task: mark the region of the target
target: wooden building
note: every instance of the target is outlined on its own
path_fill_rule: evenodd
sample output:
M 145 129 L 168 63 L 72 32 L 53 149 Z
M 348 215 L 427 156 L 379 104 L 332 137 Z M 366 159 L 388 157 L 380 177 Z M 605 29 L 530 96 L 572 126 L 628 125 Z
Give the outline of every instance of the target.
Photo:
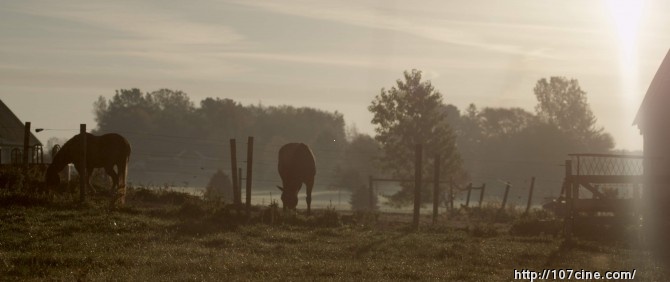
M 656 244 L 660 244 L 660 249 L 664 256 L 670 255 L 670 242 L 666 242 L 670 231 L 670 51 L 663 60 L 650 85 L 634 121 L 633 125 L 637 125 L 643 138 L 643 149 L 644 153 L 643 168 L 644 179 L 643 196 L 646 209 L 645 222 L 648 228 L 650 239 Z
M 24 141 L 24 124 L 9 108 L 1 99 L 0 102 L 0 164 L 6 164 L 11 163 L 11 155 L 12 150 L 17 149 L 21 152 L 23 151 Z M 35 145 L 42 145 L 40 141 L 30 132 L 29 143 L 31 147 Z M 18 162 L 21 162 L 20 157 Z

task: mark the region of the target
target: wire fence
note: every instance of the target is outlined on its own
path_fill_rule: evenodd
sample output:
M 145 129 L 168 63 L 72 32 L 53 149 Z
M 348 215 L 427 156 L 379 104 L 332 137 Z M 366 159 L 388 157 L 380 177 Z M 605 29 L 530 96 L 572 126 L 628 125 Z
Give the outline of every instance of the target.
M 178 191 L 183 191 L 196 195 L 203 195 L 210 177 L 219 170 L 225 171 L 228 175 L 232 175 L 230 157 L 226 153 L 229 140 L 219 139 L 204 139 L 192 136 L 125 131 L 118 133 L 134 138 L 140 138 L 149 143 L 161 144 L 162 146 L 134 148 L 131 157 L 129 181 L 134 185 L 152 187 L 169 187 Z M 333 150 L 321 148 L 312 148 L 318 163 L 331 168 L 318 170 L 313 198 L 313 206 L 317 208 L 334 207 L 338 209 L 351 209 L 352 188 L 342 184 L 342 176 L 334 169 L 342 160 L 342 150 Z M 277 172 L 277 162 L 276 157 L 278 148 L 254 147 L 252 187 L 252 204 L 268 204 L 272 201 L 278 200 L 280 191 L 274 187 L 282 182 Z M 475 183 L 486 183 L 490 186 L 487 202 L 500 202 L 505 185 L 511 184 L 510 202 L 520 204 L 524 203 L 531 175 L 517 176 L 488 174 L 484 173 L 470 173 L 470 182 Z M 519 167 L 543 167 L 557 170 L 556 177 L 538 177 L 535 186 L 541 187 L 538 191 L 552 191 L 549 193 L 538 193 L 536 197 L 540 199 L 549 196 L 558 196 L 563 181 L 560 177 L 561 171 L 557 162 L 517 159 L 490 159 L 484 158 L 472 159 L 464 158 L 465 163 L 496 164 Z M 398 211 L 386 205 L 387 197 L 396 193 L 402 188 L 397 182 L 396 183 L 375 184 L 373 188 L 381 209 Z M 456 205 L 465 203 L 466 190 L 456 189 L 454 197 Z M 218 147 L 221 155 L 208 154 L 192 148 L 207 148 Z M 238 163 L 246 164 L 246 158 L 239 153 L 246 151 L 244 146 L 239 146 L 237 152 L 240 157 Z M 77 132 L 77 129 L 44 129 L 52 130 Z M 298 208 L 306 207 L 304 201 L 300 201 Z M 245 175 L 246 165 L 240 165 Z M 174 150 L 166 150 L 165 147 L 178 148 Z M 304 197 L 305 189 L 299 194 Z M 243 176 L 242 181 L 248 181 Z M 247 185 L 241 185 L 242 189 Z

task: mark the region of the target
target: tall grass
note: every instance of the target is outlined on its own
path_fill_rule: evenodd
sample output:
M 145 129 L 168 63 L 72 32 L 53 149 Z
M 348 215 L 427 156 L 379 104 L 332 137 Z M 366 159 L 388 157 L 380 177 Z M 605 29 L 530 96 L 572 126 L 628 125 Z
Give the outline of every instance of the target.
M 567 268 L 597 270 L 638 269 L 638 279 L 663 281 L 668 276 L 661 263 L 651 260 L 648 254 L 629 245 L 605 241 L 578 239 L 568 242 L 559 236 L 549 236 L 536 228 L 539 223 L 553 221 L 551 215 L 536 210 L 526 216 L 515 209 L 501 211 L 498 206 L 464 209 L 434 226 L 429 225 L 416 231 L 407 228 L 408 224 L 391 222 L 388 215 L 375 212 L 360 212 L 348 214 L 332 209 L 314 210 L 310 216 L 302 211 L 284 211 L 276 202 L 266 206 L 254 206 L 248 214 L 244 208 L 219 201 L 206 201 L 199 197 L 162 188 L 129 186 L 126 208 L 108 209 L 106 193 L 93 193 L 84 204 L 78 202 L 78 194 L 70 191 L 46 193 L 12 189 L 0 191 L 0 277 L 7 280 L 263 280 L 443 280 L 455 281 L 512 280 L 514 269 Z

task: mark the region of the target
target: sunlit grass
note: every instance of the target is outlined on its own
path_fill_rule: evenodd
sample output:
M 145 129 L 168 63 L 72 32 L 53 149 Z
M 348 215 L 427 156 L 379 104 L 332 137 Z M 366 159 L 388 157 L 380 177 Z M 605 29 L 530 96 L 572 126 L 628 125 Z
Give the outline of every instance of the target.
M 426 224 L 418 231 L 411 231 L 404 222 L 394 224 L 388 221 L 404 215 L 385 216 L 355 215 L 350 223 L 343 223 L 337 211 L 315 211 L 313 216 L 280 212 L 281 220 L 272 223 L 261 220 L 267 207 L 257 207 L 249 218 L 229 206 L 188 200 L 176 205 L 174 200 L 160 205 L 131 200 L 128 207 L 112 211 L 106 206 L 104 198 L 94 198 L 86 205 L 68 207 L 61 205 L 13 205 L 0 207 L 0 277 L 11 280 L 127 280 L 134 281 L 179 280 L 378 280 L 441 279 L 453 281 L 511 280 L 514 269 L 570 268 L 595 270 L 636 269 L 641 280 L 660 279 L 663 274 L 645 253 L 622 244 L 578 240 L 567 244 L 561 237 L 543 234 L 534 236 L 513 236 L 508 233 L 509 223 L 494 223 L 486 217 L 487 211 L 478 211 L 484 218 L 474 219 L 462 226 L 446 221 L 436 226 Z

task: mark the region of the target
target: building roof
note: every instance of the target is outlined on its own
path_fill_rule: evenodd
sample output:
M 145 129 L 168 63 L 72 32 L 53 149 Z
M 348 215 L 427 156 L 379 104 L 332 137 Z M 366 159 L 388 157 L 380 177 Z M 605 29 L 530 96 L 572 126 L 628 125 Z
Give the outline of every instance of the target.
M 668 107 L 670 107 L 670 51 L 668 51 L 653 79 L 641 104 L 634 121 L 632 125 L 637 125 L 642 132 L 647 120 L 651 117 L 656 116 L 660 113 L 666 112 Z M 665 123 L 665 119 L 661 122 Z
M 6 106 L 2 100 L 0 100 L 0 146 L 13 146 L 22 147 L 24 140 L 24 123 Z M 42 143 L 30 132 L 29 143 L 32 146 L 37 144 L 42 145 Z

